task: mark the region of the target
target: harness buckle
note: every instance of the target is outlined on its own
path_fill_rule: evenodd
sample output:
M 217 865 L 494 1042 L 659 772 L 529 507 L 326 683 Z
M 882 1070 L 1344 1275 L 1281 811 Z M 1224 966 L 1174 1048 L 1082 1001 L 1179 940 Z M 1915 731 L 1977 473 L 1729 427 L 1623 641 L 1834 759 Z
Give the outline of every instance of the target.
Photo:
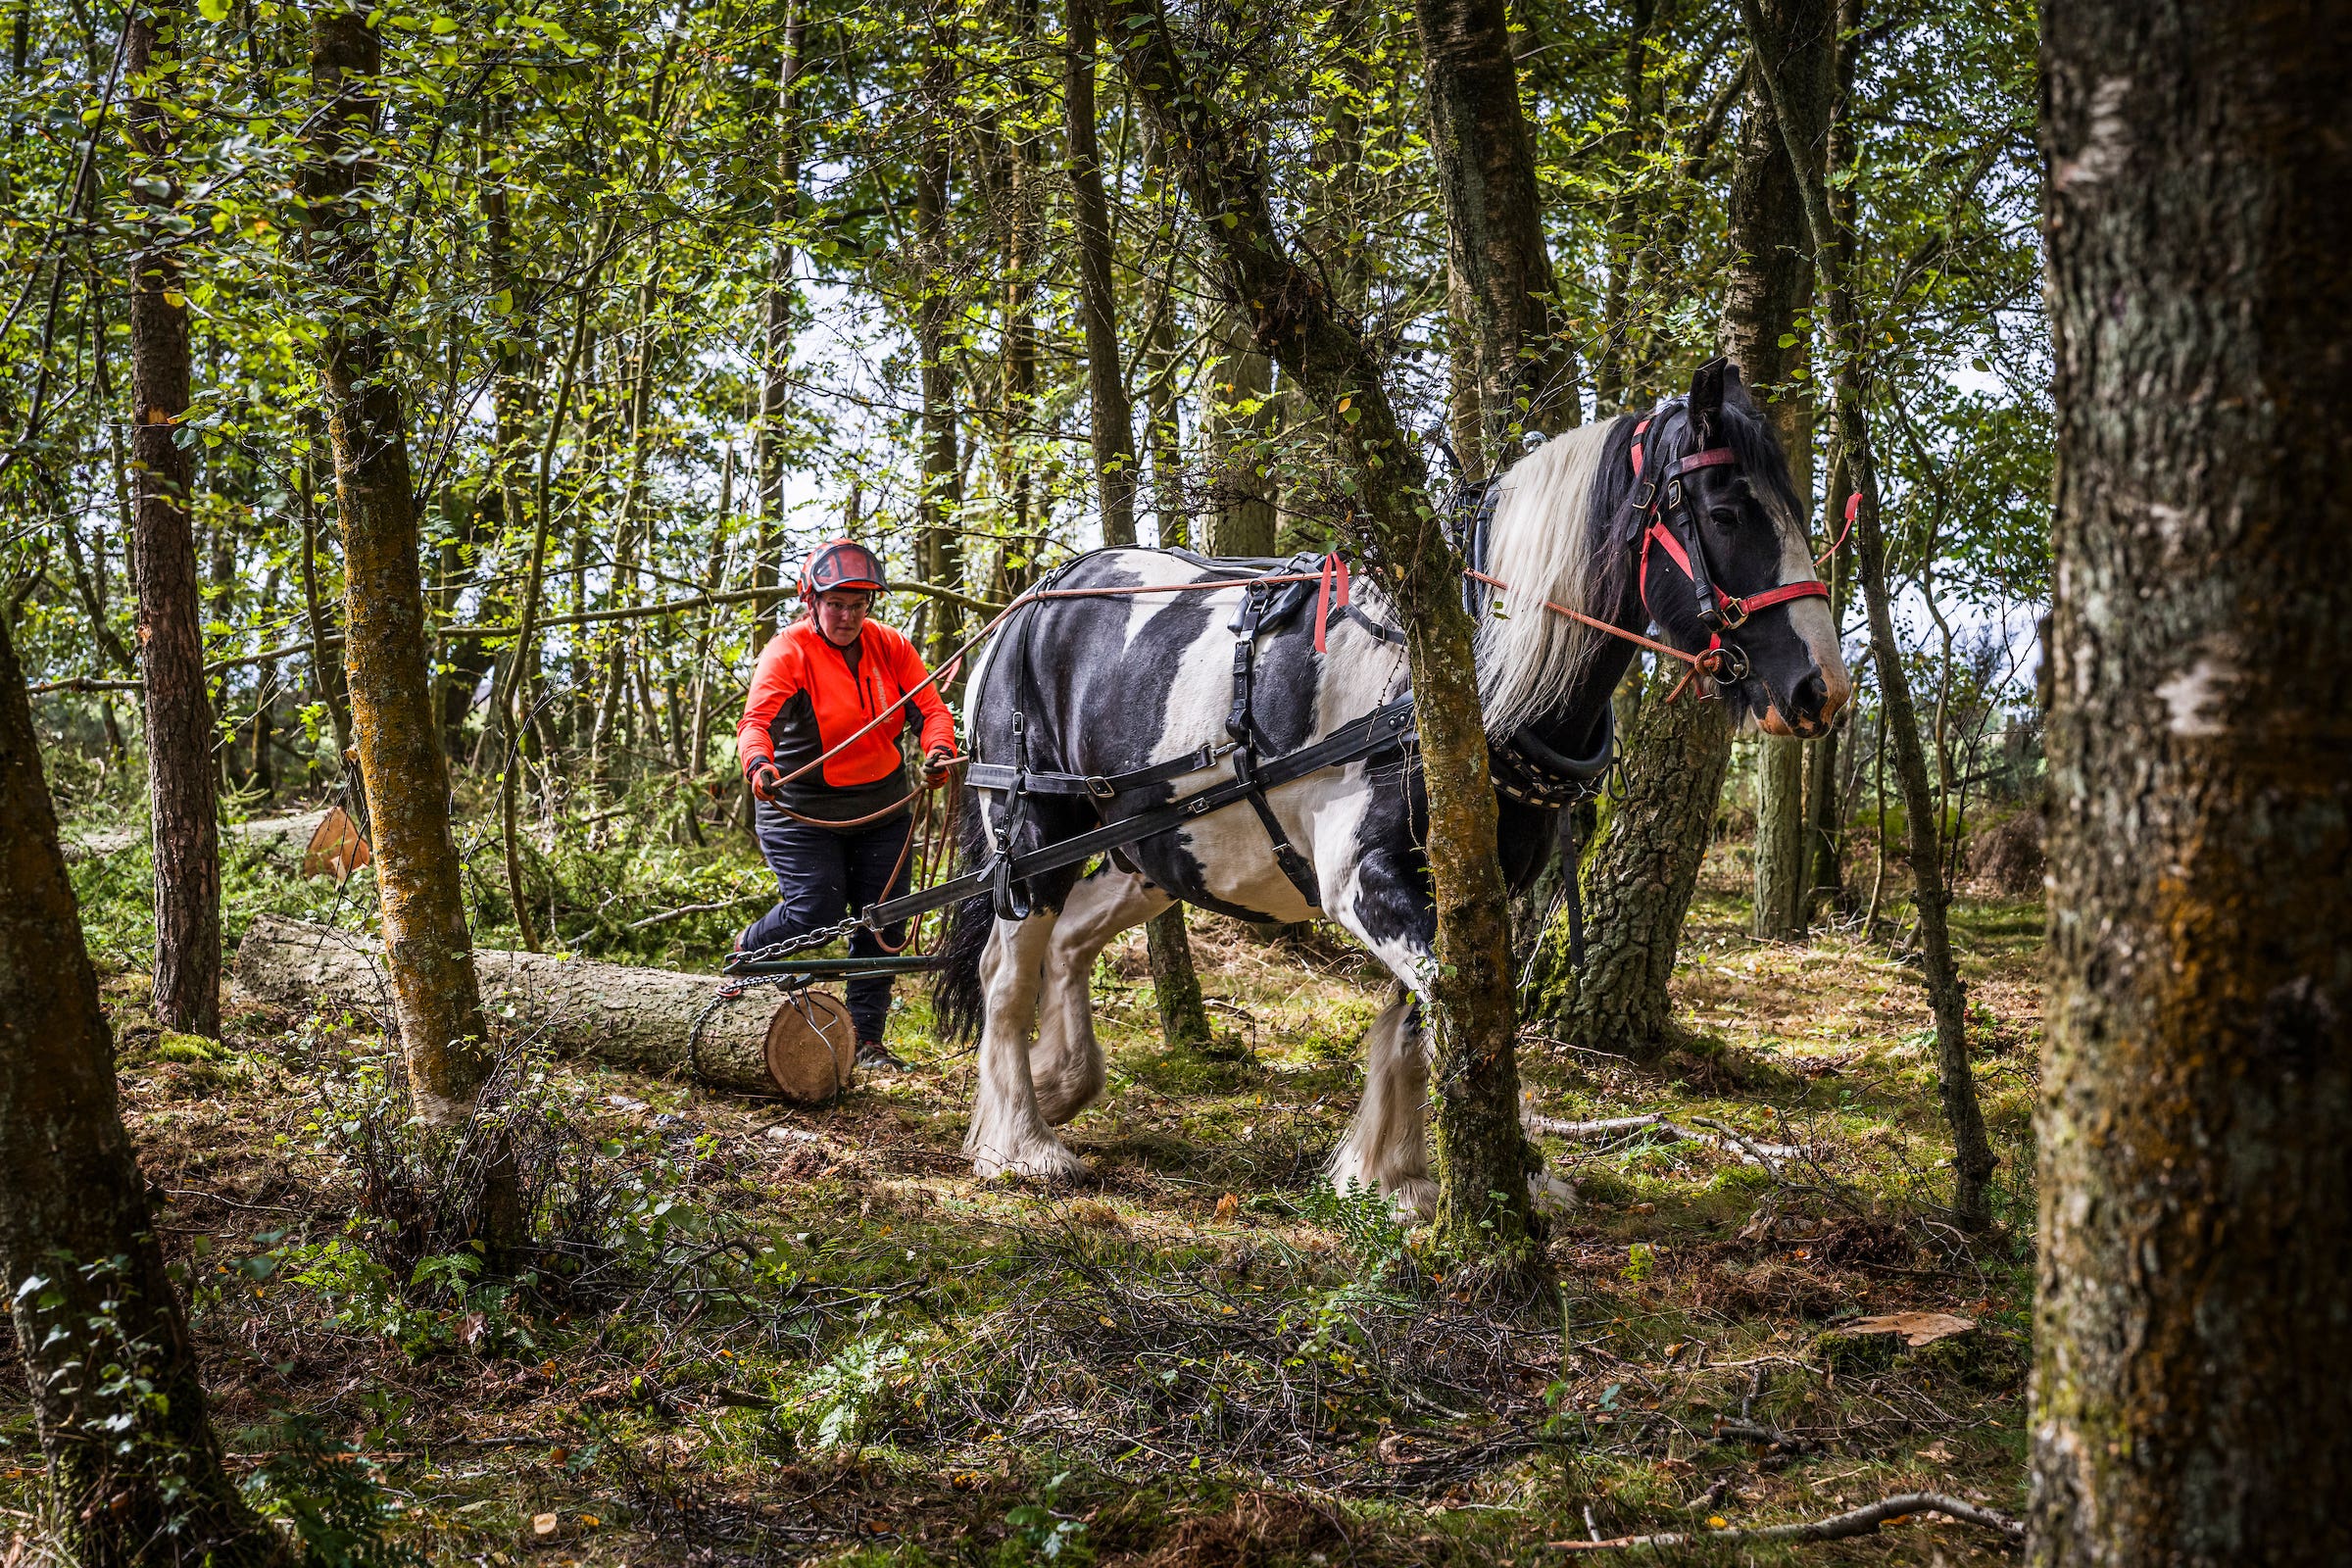
M 1117 792 L 1109 780 L 1102 775 L 1086 775 L 1082 781 L 1088 795 L 1098 801 L 1108 801 L 1114 798 Z
M 1633 497 L 1632 504 L 1637 511 L 1645 512 L 1651 510 L 1657 491 L 1656 484 L 1652 481 L 1644 480 L 1638 485 Z

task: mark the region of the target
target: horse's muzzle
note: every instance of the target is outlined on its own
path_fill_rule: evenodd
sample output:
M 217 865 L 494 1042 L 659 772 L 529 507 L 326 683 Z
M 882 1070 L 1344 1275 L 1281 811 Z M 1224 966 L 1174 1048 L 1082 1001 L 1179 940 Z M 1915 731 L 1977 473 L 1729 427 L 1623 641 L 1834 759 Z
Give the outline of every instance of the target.
M 1768 704 L 1758 722 L 1764 732 L 1778 736 L 1812 739 L 1827 733 L 1851 697 L 1850 681 L 1843 677 L 1842 669 L 1833 675 L 1817 669 L 1807 674 L 1790 695 L 1786 712 L 1777 702 Z

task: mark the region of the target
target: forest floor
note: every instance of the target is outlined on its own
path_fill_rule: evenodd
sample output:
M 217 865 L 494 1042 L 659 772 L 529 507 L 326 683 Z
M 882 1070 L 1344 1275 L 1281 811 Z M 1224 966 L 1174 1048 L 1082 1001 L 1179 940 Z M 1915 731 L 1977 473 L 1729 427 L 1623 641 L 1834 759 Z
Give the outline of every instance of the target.
M 1658 1066 L 1565 1050 L 1530 1026 L 1520 1061 L 1536 1113 L 1579 1120 L 1658 1114 L 1805 1151 L 1771 1169 L 1656 1126 L 1544 1148 L 1580 1198 L 1550 1230 L 1551 1286 L 1517 1299 L 1476 1298 L 1443 1276 L 1377 1203 L 1336 1198 L 1316 1182 L 1359 1092 L 1359 1040 L 1387 983 L 1334 934 L 1271 944 L 1223 919 L 1196 918 L 1195 947 L 1231 1056 L 1172 1055 L 1160 1046 L 1140 933 L 1103 956 L 1094 986 L 1110 1088 L 1065 1131 L 1101 1180 L 1074 1194 L 975 1181 L 957 1152 L 972 1088 L 969 1052 L 935 1041 L 924 1002 L 905 986 L 891 1036 L 909 1072 L 866 1077 L 834 1108 L 805 1113 L 574 1062 L 530 1061 L 514 1101 L 543 1238 L 531 1286 L 485 1282 L 475 1256 L 391 1238 L 402 1204 L 426 1213 L 382 1038 L 366 1022 L 235 1006 L 218 1044 L 158 1035 L 144 1008 L 144 977 L 103 953 L 138 950 L 120 906 L 93 908 L 125 1100 L 170 1253 L 185 1266 L 218 1426 L 259 1499 L 348 1532 L 326 1558 L 383 1563 L 400 1551 L 498 1568 L 790 1560 L 838 1563 L 1525 1564 L 1565 1559 L 1560 1542 L 1793 1522 L 1916 1489 L 2020 1510 L 2032 1252 L 2031 1112 L 2038 1036 L 2039 905 L 1965 900 L 1956 908 L 1985 1110 L 2002 1161 L 1998 1233 L 1965 1238 L 1937 1217 L 1948 1179 L 1919 974 L 1848 931 L 1790 946 L 1747 940 L 1735 851 L 1712 857 L 1675 988 L 1693 1042 Z M 1944 1563 L 2005 1559 L 1999 1537 L 1927 1516 L 1834 1545 L 1685 1547 L 1677 1560 Z M 13 1352 L 0 1380 L 0 1556 L 15 1527 L 37 1546 L 38 1455 Z M 318 913 L 331 894 L 245 870 L 231 906 Z M 1970 1326 L 1920 1347 L 1839 1324 L 1893 1312 L 1946 1313 Z M 104 874 L 82 865 L 85 904 L 105 905 Z

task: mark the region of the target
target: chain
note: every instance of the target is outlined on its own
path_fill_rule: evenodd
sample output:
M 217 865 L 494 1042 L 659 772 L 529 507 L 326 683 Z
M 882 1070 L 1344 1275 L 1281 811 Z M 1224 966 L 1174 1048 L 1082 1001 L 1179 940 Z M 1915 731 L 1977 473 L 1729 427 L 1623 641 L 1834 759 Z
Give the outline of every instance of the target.
M 809 976 L 787 973 L 767 975 L 739 975 L 723 977 L 722 983 L 692 1022 L 689 1033 L 689 1071 L 698 1084 L 706 1081 L 698 1060 L 702 1034 L 710 1018 L 730 1002 L 753 989 L 763 987 L 804 987 L 809 983 Z M 853 914 L 834 924 L 775 942 L 736 956 L 753 961 L 771 961 L 848 937 L 864 926 L 861 916 Z

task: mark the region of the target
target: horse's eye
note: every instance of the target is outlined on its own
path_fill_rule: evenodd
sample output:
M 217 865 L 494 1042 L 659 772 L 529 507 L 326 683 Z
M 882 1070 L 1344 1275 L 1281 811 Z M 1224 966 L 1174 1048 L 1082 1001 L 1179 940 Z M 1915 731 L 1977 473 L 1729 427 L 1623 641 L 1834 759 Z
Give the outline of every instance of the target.
M 1718 526 L 1727 530 L 1736 528 L 1740 520 L 1740 514 L 1738 509 L 1729 507 L 1718 507 L 1711 510 L 1710 518 Z

